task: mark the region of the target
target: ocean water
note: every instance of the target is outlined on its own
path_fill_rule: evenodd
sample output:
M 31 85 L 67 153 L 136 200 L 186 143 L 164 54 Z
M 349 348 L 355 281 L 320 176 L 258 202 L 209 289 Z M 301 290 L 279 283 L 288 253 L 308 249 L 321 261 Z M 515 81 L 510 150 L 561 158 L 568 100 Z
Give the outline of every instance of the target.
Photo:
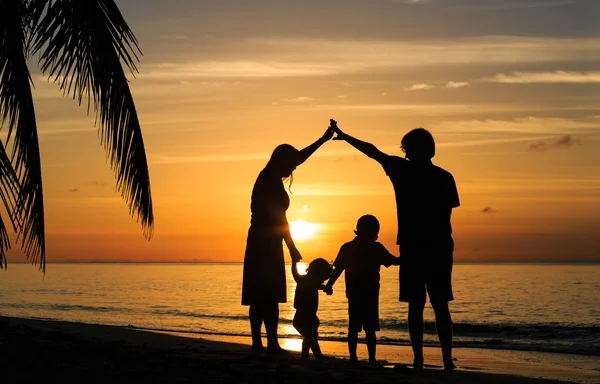
M 0 315 L 72 321 L 184 332 L 235 335 L 249 335 L 247 308 L 240 305 L 242 264 L 48 264 L 45 277 L 35 267 L 25 264 L 13 264 L 5 271 L 0 271 Z M 455 300 L 450 305 L 454 321 L 455 346 L 568 353 L 600 356 L 600 265 L 562 265 L 456 264 L 453 273 Z M 398 302 L 398 266 L 381 271 L 380 313 L 381 331 L 378 335 L 381 343 L 409 345 L 407 329 L 407 304 Z M 347 305 L 343 275 L 334 286 L 334 296 L 320 295 L 319 316 L 321 320 L 320 335 L 323 339 L 344 340 L 347 327 Z M 280 305 L 280 335 L 297 336 L 292 324 L 294 284 L 288 265 L 288 302 Z M 428 304 L 425 312 L 427 345 L 437 345 L 433 312 Z

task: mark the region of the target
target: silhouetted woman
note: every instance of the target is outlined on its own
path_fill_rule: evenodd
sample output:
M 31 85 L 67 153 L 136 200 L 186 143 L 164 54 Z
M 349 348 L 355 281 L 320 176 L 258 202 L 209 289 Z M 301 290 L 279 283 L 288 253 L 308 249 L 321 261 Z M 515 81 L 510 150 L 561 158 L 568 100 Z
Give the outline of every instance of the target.
M 292 239 L 286 214 L 290 201 L 282 180 L 289 177 L 296 168 L 307 160 L 321 145 L 332 138 L 333 130 L 328 128 L 324 135 L 311 145 L 299 151 L 289 144 L 279 145 L 273 152 L 269 161 L 258 177 L 253 188 L 251 204 L 251 224 L 248 234 L 244 263 L 242 298 L 242 305 L 250 305 L 249 313 L 252 336 L 252 352 L 264 351 L 261 338 L 261 328 L 264 320 L 268 343 L 267 348 L 269 353 L 279 353 L 284 350 L 278 344 L 277 333 L 279 314 L 278 303 L 286 303 L 286 275 L 284 261 L 283 240 L 288 247 L 292 260 L 301 261 L 301 256 Z

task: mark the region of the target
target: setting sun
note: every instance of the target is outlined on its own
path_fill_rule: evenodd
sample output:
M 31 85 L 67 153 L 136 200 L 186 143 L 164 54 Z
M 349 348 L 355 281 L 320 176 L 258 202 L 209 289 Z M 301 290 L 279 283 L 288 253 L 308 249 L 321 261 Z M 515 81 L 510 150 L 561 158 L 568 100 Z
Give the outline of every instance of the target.
M 296 221 L 289 222 L 292 238 L 295 240 L 305 240 L 313 238 L 318 228 L 317 224 L 307 222 L 300 220 Z

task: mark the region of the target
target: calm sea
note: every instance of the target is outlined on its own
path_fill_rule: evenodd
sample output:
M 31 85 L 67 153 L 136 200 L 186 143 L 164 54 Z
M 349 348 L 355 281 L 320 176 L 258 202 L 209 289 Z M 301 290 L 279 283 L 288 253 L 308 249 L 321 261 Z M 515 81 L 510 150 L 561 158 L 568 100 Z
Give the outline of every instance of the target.
M 0 315 L 63 320 L 185 332 L 248 335 L 247 307 L 240 306 L 242 264 L 48 264 L 45 278 L 35 267 L 25 264 L 11 264 L 7 271 L 0 271 Z M 455 301 L 451 303 L 456 346 L 540 351 L 600 355 L 600 265 L 495 265 L 457 264 L 454 270 Z M 397 301 L 398 287 L 398 267 L 382 269 L 382 284 L 380 296 L 380 315 L 382 330 L 378 335 L 382 343 L 408 345 L 407 323 L 407 305 Z M 333 297 L 321 293 L 319 313 L 321 321 L 320 335 L 324 338 L 344 340 L 347 326 L 347 309 L 343 277 L 338 280 Z M 288 303 L 280 305 L 280 334 L 297 335 L 291 324 L 294 311 L 292 305 L 295 285 L 288 267 Z M 436 345 L 433 311 L 426 307 L 426 344 Z

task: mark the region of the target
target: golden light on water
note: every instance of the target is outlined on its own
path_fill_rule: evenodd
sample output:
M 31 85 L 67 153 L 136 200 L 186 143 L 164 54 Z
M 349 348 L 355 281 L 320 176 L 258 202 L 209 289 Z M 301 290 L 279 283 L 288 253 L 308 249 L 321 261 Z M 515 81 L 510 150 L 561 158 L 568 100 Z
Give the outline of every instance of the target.
M 293 221 L 289 223 L 292 237 L 295 240 L 300 240 L 300 241 L 312 239 L 315 235 L 318 229 L 318 224 L 308 222 L 301 220 L 296 220 L 298 221 Z
M 302 339 L 298 338 L 299 339 L 293 338 L 280 338 L 279 342 L 282 347 L 287 350 L 297 351 L 301 351 L 302 347 Z M 285 325 L 281 331 L 280 329 L 280 333 L 287 334 L 299 334 L 292 325 Z

